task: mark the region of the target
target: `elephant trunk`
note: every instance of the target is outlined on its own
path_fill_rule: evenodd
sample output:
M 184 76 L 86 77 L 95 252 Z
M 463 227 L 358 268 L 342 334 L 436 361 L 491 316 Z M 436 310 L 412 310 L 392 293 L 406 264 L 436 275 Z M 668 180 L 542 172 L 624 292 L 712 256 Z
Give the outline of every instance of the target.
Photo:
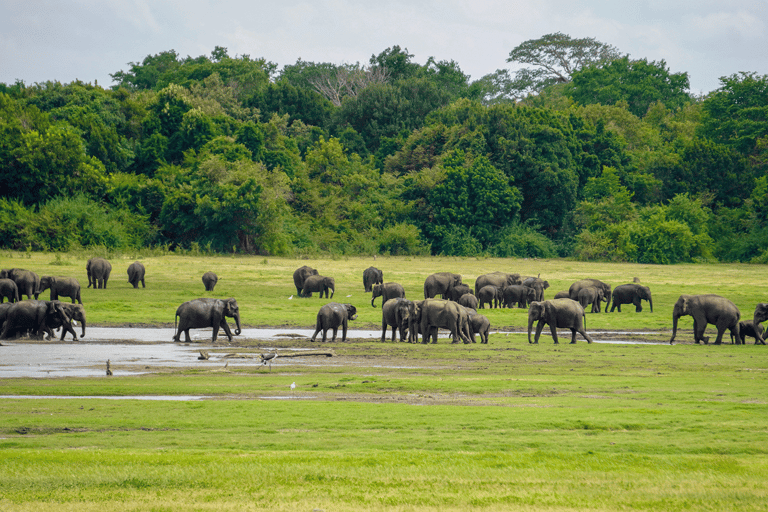
M 673 311 L 673 331 L 672 336 L 669 343 L 672 344 L 676 336 L 676 334 L 678 323 L 678 319 L 680 315 L 675 311 L 674 313 Z
M 235 335 L 240 335 L 242 331 L 241 332 L 240 316 L 238 311 L 234 316 L 234 317 L 236 324 Z
M 330 298 L 333 298 L 333 296 L 335 292 L 335 287 L 333 286 L 328 287 L 330 288 L 331 292 Z
M 652 297 L 649 294 L 648 300 L 651 314 L 653 311 L 653 306 Z
M 86 321 L 84 317 L 81 323 L 82 323 L 81 330 L 81 334 L 80 338 L 82 339 L 85 337 L 86 331 Z
M 376 297 L 374 295 L 371 300 L 371 306 L 375 308 L 376 307 L 374 303 Z
M 528 338 L 529 344 L 532 344 L 533 343 L 531 339 L 531 333 L 533 325 L 534 319 L 530 316 L 529 315 L 528 324 Z

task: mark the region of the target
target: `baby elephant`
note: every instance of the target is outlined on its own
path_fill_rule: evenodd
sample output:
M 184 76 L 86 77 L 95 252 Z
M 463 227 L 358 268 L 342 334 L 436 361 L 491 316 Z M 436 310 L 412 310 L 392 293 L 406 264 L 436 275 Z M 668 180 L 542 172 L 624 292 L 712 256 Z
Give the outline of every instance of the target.
M 327 337 L 327 330 L 333 329 L 333 336 L 331 341 L 335 341 L 337 336 L 338 327 L 342 325 L 342 342 L 346 341 L 346 337 L 349 320 L 355 320 L 357 317 L 356 307 L 350 304 L 343 304 L 332 302 L 321 307 L 317 316 L 316 329 L 311 338 L 312 343 L 316 340 L 318 334 L 322 329 L 322 341 L 326 343 Z
M 746 335 L 755 339 L 755 344 L 761 344 L 765 345 L 763 338 L 764 328 L 758 323 L 756 328 L 752 320 L 739 322 L 739 333 L 741 344 L 746 344 Z M 734 337 L 732 332 L 731 335 L 731 341 L 734 342 Z

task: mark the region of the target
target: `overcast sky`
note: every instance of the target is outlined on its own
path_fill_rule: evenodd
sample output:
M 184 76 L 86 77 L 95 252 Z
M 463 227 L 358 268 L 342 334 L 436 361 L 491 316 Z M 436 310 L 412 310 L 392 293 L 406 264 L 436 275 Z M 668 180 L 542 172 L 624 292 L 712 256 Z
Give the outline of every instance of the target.
M 509 51 L 524 41 L 559 31 L 574 38 L 591 37 L 612 45 L 635 59 L 665 60 L 671 72 L 688 72 L 693 93 L 707 92 L 719 88 L 719 77 L 746 71 L 768 74 L 768 2 L 764 0 L 649 0 L 645 1 L 601 0 L 577 1 L 555 0 L 408 0 L 313 0 L 209 0 L 0 0 L 0 82 L 11 84 L 21 80 L 28 84 L 53 80 L 67 83 L 77 79 L 107 87 L 113 84 L 109 74 L 128 69 L 128 62 L 140 62 L 147 56 L 174 49 L 182 56 L 210 55 L 215 46 L 227 47 L 230 56 L 247 54 L 254 58 L 263 57 L 281 67 L 300 58 L 306 61 L 341 63 L 367 62 L 370 56 L 395 45 L 405 48 L 422 64 L 432 55 L 438 60 L 454 60 L 474 80 L 505 66 Z

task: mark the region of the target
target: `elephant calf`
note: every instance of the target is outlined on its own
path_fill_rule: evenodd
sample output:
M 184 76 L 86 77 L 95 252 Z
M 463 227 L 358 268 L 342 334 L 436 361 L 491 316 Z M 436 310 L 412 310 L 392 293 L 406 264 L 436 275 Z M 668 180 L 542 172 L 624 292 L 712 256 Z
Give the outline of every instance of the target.
M 132 285 L 134 289 L 138 288 L 139 281 L 141 283 L 143 288 L 145 288 L 145 267 L 140 261 L 136 261 L 130 265 L 127 270 L 128 282 Z
M 74 278 L 68 278 L 48 276 L 43 276 L 40 280 L 40 287 L 38 291 L 41 293 L 50 287 L 50 300 L 58 300 L 60 296 L 70 298 L 72 303 L 77 302 L 82 305 L 81 294 L 81 287 L 79 281 Z
M 389 282 L 391 283 L 375 284 L 372 287 L 372 294 L 371 303 L 372 307 L 375 307 L 374 300 L 381 295 L 382 299 L 382 304 L 384 304 L 389 300 L 395 298 L 405 298 L 405 292 L 403 286 L 397 283 Z
M 382 307 L 382 329 L 381 342 L 385 342 L 387 327 L 392 326 L 392 342 L 394 342 L 396 337 L 396 331 L 399 330 L 401 343 L 405 341 L 408 332 L 410 308 L 411 302 L 404 298 L 399 297 L 387 300 Z
M 472 334 L 471 338 L 473 343 L 475 342 L 474 335 L 475 333 L 479 334 L 481 344 L 487 344 L 489 335 L 490 326 L 490 322 L 486 316 L 478 313 L 472 309 L 467 309 L 468 319 Z
M 489 308 L 500 308 L 503 304 L 503 296 L 502 289 L 493 285 L 485 285 L 478 292 L 477 298 L 478 300 L 478 308 L 483 309 L 486 302 L 489 306 Z
M 357 315 L 355 306 L 348 304 L 343 304 L 332 302 L 321 307 L 318 313 L 316 323 L 316 329 L 311 338 L 312 343 L 316 340 L 317 335 L 322 329 L 322 341 L 326 343 L 327 337 L 327 331 L 331 328 L 333 331 L 332 342 L 336 340 L 338 327 L 342 326 L 342 342 L 346 341 L 346 337 L 348 326 L 348 321 L 357 319 Z
M 747 321 L 739 321 L 739 332 L 741 344 L 746 344 L 746 337 L 748 336 L 755 339 L 755 345 L 760 344 L 766 345 L 763 337 L 764 329 L 760 324 L 755 325 L 752 320 Z M 733 335 L 731 333 L 731 341 L 734 342 Z
M 319 292 L 319 298 L 333 298 L 335 291 L 335 281 L 333 277 L 322 276 L 318 275 L 311 275 L 304 281 L 300 297 L 304 298 L 311 297 L 313 292 Z M 329 296 L 329 290 L 330 292 L 330 297 Z

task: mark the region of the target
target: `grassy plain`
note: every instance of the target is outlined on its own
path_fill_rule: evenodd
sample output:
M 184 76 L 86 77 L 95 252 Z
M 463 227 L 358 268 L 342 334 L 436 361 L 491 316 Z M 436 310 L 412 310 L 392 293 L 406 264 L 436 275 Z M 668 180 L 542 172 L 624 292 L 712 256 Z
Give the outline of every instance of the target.
M 768 354 L 764 346 L 693 346 L 690 320 L 681 320 L 680 344 L 599 344 L 553 345 L 547 335 L 539 346 L 529 346 L 523 334 L 493 333 L 489 345 L 414 345 L 353 341 L 329 344 L 337 356 L 314 364 L 291 364 L 290 358 L 271 371 L 248 360 L 108 378 L 0 379 L 0 465 L 0 510 L 409 510 L 768 510 Z M 306 263 L 337 279 L 336 300 L 353 302 L 360 313 L 357 327 L 377 327 L 381 313 L 362 290 L 362 270 L 372 264 L 384 270 L 385 280 L 403 283 L 409 298 L 420 298 L 423 279 L 433 271 L 459 271 L 469 283 L 486 271 L 504 270 L 545 277 L 552 285 L 547 298 L 582 277 L 598 277 L 615 286 L 639 276 L 654 292 L 654 312 L 635 313 L 631 307 L 620 313 L 587 315 L 588 330 L 638 330 L 642 341 L 668 340 L 672 305 L 680 293 L 717 293 L 733 299 L 746 317 L 768 297 L 762 265 L 613 265 L 560 261 L 424 258 L 314 260 L 146 255 L 147 289 L 133 290 L 124 272 L 135 258 L 111 258 L 114 270 L 107 290 L 83 290 L 90 325 L 172 324 L 175 308 L 183 301 L 205 295 L 200 277 L 205 270 L 216 270 L 221 279 L 212 297 L 237 297 L 245 326 L 310 326 L 323 299 L 296 299 L 291 277 L 294 268 Z M 78 277 L 85 284 L 85 255 L 5 255 L 0 256 L 0 268 L 16 266 L 47 274 Z M 494 328 L 524 327 L 525 310 L 486 310 Z M 199 401 L 151 401 L 92 398 L 137 395 L 196 395 L 209 397 Z M 221 346 L 217 353 L 262 351 L 260 340 L 243 340 Z M 269 347 L 316 347 L 303 339 L 269 342 Z M 8 395 L 84 397 L 60 399 L 14 399 Z

